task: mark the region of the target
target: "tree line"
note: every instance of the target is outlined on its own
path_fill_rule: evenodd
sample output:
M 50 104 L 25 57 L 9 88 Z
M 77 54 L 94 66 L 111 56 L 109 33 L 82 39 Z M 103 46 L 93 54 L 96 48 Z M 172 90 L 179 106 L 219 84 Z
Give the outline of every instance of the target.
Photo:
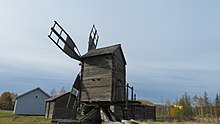
M 203 95 L 199 96 L 195 95 L 192 97 L 186 92 L 182 95 L 182 97 L 172 104 L 171 104 L 169 100 L 166 100 L 165 104 L 157 107 L 157 116 L 161 118 L 159 119 L 168 119 L 187 120 L 191 120 L 201 118 L 219 118 L 220 116 L 220 98 L 219 94 L 216 94 L 215 100 L 211 101 L 208 96 L 208 93 L 205 91 Z M 179 108 L 175 106 L 179 106 L 183 108 L 184 109 L 179 109 Z
M 1 94 L 0 99 L 0 109 L 5 110 L 13 110 L 15 102 L 15 100 L 17 96 L 17 94 L 12 92 L 3 92 L 5 93 Z

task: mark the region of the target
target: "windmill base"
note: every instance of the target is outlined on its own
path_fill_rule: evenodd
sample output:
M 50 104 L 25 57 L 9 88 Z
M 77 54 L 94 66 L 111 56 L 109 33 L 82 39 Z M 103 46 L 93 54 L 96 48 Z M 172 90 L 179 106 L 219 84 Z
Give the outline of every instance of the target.
M 111 108 L 105 107 L 97 107 L 95 108 L 80 119 L 79 120 L 75 119 L 77 120 L 67 119 L 52 119 L 51 124 L 120 124 L 122 123 L 118 120 L 116 118 L 114 114 L 110 109 Z
M 135 101 L 128 101 L 127 103 L 123 102 L 119 102 L 114 104 L 112 103 L 103 103 L 105 102 L 99 103 L 101 102 L 95 103 L 95 102 L 88 104 L 90 103 L 86 103 L 87 106 L 91 106 L 94 108 L 85 115 L 82 118 L 73 120 L 71 119 L 52 119 L 51 124 L 134 124 L 134 122 L 127 121 L 132 119 L 136 120 L 145 121 L 147 120 L 156 121 L 156 107 L 154 106 L 140 104 L 139 102 Z

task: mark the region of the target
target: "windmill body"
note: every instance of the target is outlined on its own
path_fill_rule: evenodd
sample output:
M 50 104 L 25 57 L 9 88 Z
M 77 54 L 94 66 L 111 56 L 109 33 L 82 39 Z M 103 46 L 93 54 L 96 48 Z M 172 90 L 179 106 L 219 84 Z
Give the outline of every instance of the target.
M 88 48 L 88 52 L 81 56 L 79 50 L 74 42 L 65 30 L 54 20 L 54 24 L 51 28 L 51 33 L 47 36 L 54 42 L 56 46 L 72 59 L 79 61 L 81 66 L 81 70 L 77 76 L 74 82 L 73 87 L 71 93 L 77 93 L 74 91 L 78 91 L 74 104 L 70 104 L 71 94 L 66 107 L 75 110 L 83 110 L 80 108 L 92 107 L 93 109 L 88 112 L 81 118 L 76 118 L 70 121 L 79 124 L 86 123 L 95 124 L 102 123 L 104 119 L 105 122 L 114 121 L 114 122 L 119 121 L 123 119 L 135 119 L 135 115 L 140 111 L 135 111 L 135 108 L 140 107 L 140 102 L 134 101 L 133 97 L 133 88 L 126 84 L 126 61 L 120 44 L 100 48 L 96 48 L 97 46 L 99 37 L 96 29 L 94 25 L 91 30 L 89 37 Z M 62 119 L 54 120 L 53 118 L 52 123 L 57 124 L 58 122 L 63 123 L 62 121 L 67 122 L 67 121 Z M 129 88 L 132 88 L 131 97 L 131 101 L 128 100 Z M 155 107 L 151 110 L 154 114 Z M 142 109 L 143 112 L 147 109 Z M 142 118 L 147 119 L 147 116 Z
M 125 68 L 126 62 L 123 54 L 122 49 L 120 44 L 116 45 L 115 45 L 92 50 L 82 56 L 82 82 L 81 93 L 82 91 L 81 101 L 86 102 L 98 102 L 96 101 L 110 102 L 125 101 L 125 74 L 126 70 Z

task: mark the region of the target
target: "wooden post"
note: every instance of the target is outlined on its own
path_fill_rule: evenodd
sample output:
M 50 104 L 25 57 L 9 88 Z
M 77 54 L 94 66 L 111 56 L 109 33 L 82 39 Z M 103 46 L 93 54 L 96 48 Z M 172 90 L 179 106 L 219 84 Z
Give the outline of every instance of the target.
M 126 91 L 126 103 L 125 108 L 127 112 L 128 106 L 128 90 L 129 84 L 127 82 Z
M 129 92 L 128 94 L 129 90 L 128 92 L 129 88 L 128 90 L 129 86 L 129 83 L 127 83 L 126 89 L 127 89 L 126 91 L 126 95 L 127 99 L 126 99 L 128 102 L 128 96 Z
M 78 96 L 79 94 L 78 99 L 79 100 L 75 99 L 79 102 L 76 102 L 79 104 L 77 106 L 79 107 L 77 111 L 79 111 L 77 112 L 81 111 L 81 104 L 82 90 L 83 77 L 84 67 L 84 63 L 79 64 L 81 65 L 81 75 L 79 85 L 79 92 Z
M 136 94 L 134 94 L 134 99 L 136 102 Z
M 134 89 L 132 85 L 131 90 L 132 90 L 131 93 L 131 100 L 133 101 L 134 100 L 133 95 L 133 91 Z

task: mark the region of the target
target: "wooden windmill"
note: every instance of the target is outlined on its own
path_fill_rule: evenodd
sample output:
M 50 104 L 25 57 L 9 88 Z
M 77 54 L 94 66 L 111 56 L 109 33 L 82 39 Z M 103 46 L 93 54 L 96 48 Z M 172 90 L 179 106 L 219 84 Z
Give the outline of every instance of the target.
M 87 104 L 104 108 L 103 112 L 110 114 L 111 112 L 108 113 L 110 105 L 125 102 L 126 100 L 126 77 L 125 79 L 126 73 L 126 67 L 125 69 L 126 61 L 120 44 L 115 45 L 106 47 L 98 48 L 97 47 L 99 37 L 96 29 L 94 25 L 91 30 L 89 37 L 88 48 L 88 52 L 83 55 L 80 54 L 79 50 L 74 42 L 65 30 L 54 20 L 54 24 L 51 28 L 51 33 L 47 36 L 67 55 L 73 59 L 81 62 L 81 71 L 76 80 L 74 84 L 74 88 L 78 90 L 79 92 L 78 98 L 80 102 Z M 114 117 L 110 117 L 112 121 L 115 120 Z

